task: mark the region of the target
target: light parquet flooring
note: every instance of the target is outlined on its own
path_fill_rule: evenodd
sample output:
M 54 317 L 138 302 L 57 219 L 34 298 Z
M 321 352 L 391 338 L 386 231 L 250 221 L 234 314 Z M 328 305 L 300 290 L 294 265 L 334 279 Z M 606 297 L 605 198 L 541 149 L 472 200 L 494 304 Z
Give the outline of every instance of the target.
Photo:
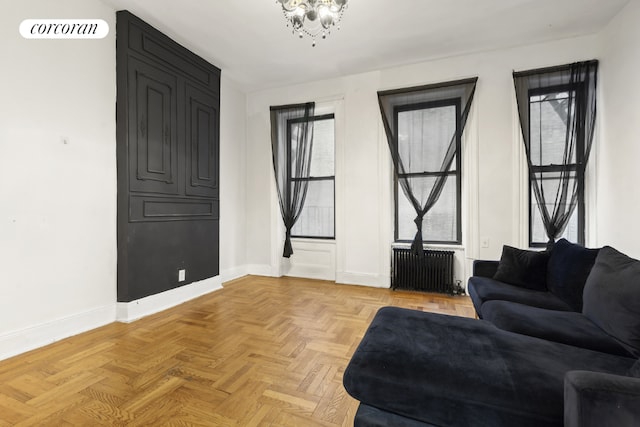
M 248 276 L 225 284 L 224 289 L 129 324 L 114 323 L 13 358 L 0 362 L 0 426 L 99 426 L 171 425 L 176 426 L 351 426 L 358 403 L 346 393 L 342 385 L 342 377 L 345 367 L 377 310 L 386 305 L 471 317 L 475 314 L 468 297 L 453 297 L 343 285 L 307 279 Z

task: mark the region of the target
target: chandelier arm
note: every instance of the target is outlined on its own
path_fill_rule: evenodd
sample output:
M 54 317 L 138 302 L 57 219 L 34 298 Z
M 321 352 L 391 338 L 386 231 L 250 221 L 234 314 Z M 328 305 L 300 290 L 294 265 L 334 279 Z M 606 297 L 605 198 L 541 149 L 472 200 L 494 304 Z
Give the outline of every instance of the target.
M 347 6 L 348 0 L 277 0 L 276 3 L 280 3 L 283 13 L 288 25 L 292 25 L 294 32 L 298 34 L 301 39 L 305 34 L 313 39 L 313 46 L 315 46 L 315 38 L 321 35 L 324 40 L 330 33 L 331 27 L 336 26 L 338 27 Z

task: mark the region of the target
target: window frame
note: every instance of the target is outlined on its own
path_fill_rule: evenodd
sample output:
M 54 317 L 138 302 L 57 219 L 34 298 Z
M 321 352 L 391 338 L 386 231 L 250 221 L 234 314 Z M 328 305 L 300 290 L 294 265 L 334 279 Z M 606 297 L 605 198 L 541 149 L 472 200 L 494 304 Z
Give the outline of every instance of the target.
M 585 197 L 585 165 L 584 156 L 585 136 L 583 128 L 578 127 L 577 131 L 576 146 L 576 163 L 570 164 L 571 172 L 575 174 L 575 178 L 578 182 L 577 187 L 578 200 L 577 204 L 578 220 L 578 227 L 577 244 L 581 245 L 585 245 L 585 220 L 586 216 Z M 528 90 L 529 112 L 528 116 L 529 126 L 529 138 L 531 142 L 532 123 L 531 98 L 537 96 L 555 93 L 566 92 L 573 92 L 574 96 L 575 110 L 574 114 L 580 115 L 584 115 L 584 111 L 579 111 L 582 105 L 581 98 L 583 93 L 582 82 L 573 84 L 551 85 Z M 535 165 L 531 164 L 530 166 L 533 170 L 528 174 L 528 191 L 529 195 L 528 200 L 528 242 L 530 247 L 535 248 L 539 248 L 546 247 L 547 242 L 533 242 L 533 202 L 535 199 L 532 189 L 531 172 L 535 173 L 560 172 L 563 166 L 554 164 L 544 165 Z M 545 179 L 555 179 L 553 178 L 542 178 Z M 527 148 L 531 151 L 531 146 Z
M 394 108 L 395 124 L 394 134 L 396 135 L 394 142 L 397 151 L 398 149 L 398 114 L 404 112 L 422 110 L 432 108 L 440 108 L 450 106 L 454 106 L 456 111 L 456 148 L 455 171 L 450 170 L 446 172 L 434 171 L 415 172 L 403 174 L 397 173 L 394 174 L 394 242 L 399 243 L 409 243 L 413 240 L 399 239 L 398 203 L 399 199 L 399 176 L 424 176 L 422 177 L 447 175 L 456 177 L 456 240 L 452 241 L 424 239 L 425 233 L 423 233 L 423 244 L 447 245 L 462 245 L 462 139 L 460 130 L 461 106 L 462 99 L 458 97 L 444 99 L 418 103 L 399 105 Z
M 299 235 L 293 234 L 293 227 L 292 230 L 291 238 L 303 239 L 326 240 L 335 240 L 336 230 L 336 210 L 335 177 L 335 113 L 329 113 L 327 114 L 316 115 L 306 118 L 291 119 L 287 121 L 287 145 L 286 149 L 287 165 L 287 189 L 290 189 L 293 181 L 305 181 L 309 182 L 320 181 L 333 181 L 333 223 L 332 236 L 317 236 Z M 308 178 L 292 177 L 291 164 L 291 152 L 292 148 L 291 143 L 291 128 L 292 124 L 305 122 L 306 121 L 313 122 L 322 121 L 325 120 L 334 120 L 334 136 L 333 140 L 334 148 L 334 174 L 330 176 L 321 176 L 317 177 L 311 176 Z M 304 206 L 303 204 L 302 210 L 304 210 Z

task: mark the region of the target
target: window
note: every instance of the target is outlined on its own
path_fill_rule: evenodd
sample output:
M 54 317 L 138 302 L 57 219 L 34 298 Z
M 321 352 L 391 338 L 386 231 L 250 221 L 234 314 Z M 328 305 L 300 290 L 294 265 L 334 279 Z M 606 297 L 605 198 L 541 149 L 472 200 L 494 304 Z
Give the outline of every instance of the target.
M 333 114 L 311 117 L 310 119 L 313 123 L 313 137 L 309 178 L 304 178 L 288 175 L 291 182 L 297 180 L 308 180 L 308 187 L 302 210 L 298 219 L 292 229 L 291 237 L 308 238 L 318 238 L 333 239 L 335 234 L 335 122 Z M 294 135 L 301 120 L 289 120 L 289 135 Z M 289 159 L 294 159 L 297 146 L 290 144 Z M 289 138 L 289 141 L 295 141 L 297 138 Z M 297 169 L 292 167 L 289 171 Z
M 433 188 L 446 176 L 446 181 L 436 202 L 424 217 L 422 230 L 423 242 L 457 244 L 461 243 L 461 176 L 460 135 L 459 126 L 461 98 L 454 98 L 408 105 L 402 105 L 395 108 L 396 137 L 397 151 L 403 159 L 407 159 L 404 163 L 404 173 L 398 173 L 395 180 L 395 241 L 412 241 L 416 232 L 416 225 L 413 220 L 416 216 L 416 211 L 402 189 L 398 179 L 408 179 L 416 200 L 425 201 L 437 195 Z M 455 148 L 455 154 L 449 168 L 443 166 L 449 157 L 446 153 Z
M 420 257 L 424 254 L 423 243 L 462 244 L 461 218 L 461 139 L 474 97 L 477 78 L 461 80 L 378 92 L 378 99 L 387 141 L 393 162 L 395 175 L 394 196 L 395 241 L 411 241 L 411 253 Z
M 553 212 L 556 194 L 561 194 L 561 185 L 578 188 L 575 194 L 577 201 L 564 232 L 559 238 L 563 237 L 570 241 L 584 244 L 584 221 L 585 215 L 584 190 L 584 168 L 578 166 L 584 164 L 584 134 L 578 130 L 575 145 L 566 144 L 568 117 L 581 103 L 578 97 L 581 93 L 573 84 L 529 90 L 530 154 L 532 171 L 541 182 L 541 190 L 544 194 L 544 199 L 549 201 L 547 205 L 548 212 Z M 533 183 L 530 176 L 529 189 L 529 242 L 532 247 L 545 246 L 548 239 L 543 222 L 540 208 L 534 194 Z M 561 180 L 561 173 L 569 168 L 569 179 Z M 567 200 L 565 206 L 571 201 Z
M 513 73 L 515 94 L 528 168 L 528 189 L 529 195 L 528 212 L 528 238 L 530 246 L 546 246 L 550 248 L 557 239 L 564 237 L 571 241 L 584 245 L 585 239 L 585 171 L 594 138 L 596 118 L 598 60 L 594 60 Z

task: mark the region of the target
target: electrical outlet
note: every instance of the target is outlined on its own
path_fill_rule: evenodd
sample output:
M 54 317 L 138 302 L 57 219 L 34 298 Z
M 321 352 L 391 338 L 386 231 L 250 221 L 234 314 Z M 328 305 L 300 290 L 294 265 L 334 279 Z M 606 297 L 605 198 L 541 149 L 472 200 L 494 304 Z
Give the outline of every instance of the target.
M 185 269 L 180 269 L 178 272 L 178 281 L 181 282 L 185 281 L 186 271 Z
M 480 241 L 481 248 L 489 248 L 490 244 L 490 241 L 488 237 L 484 237 L 482 238 L 481 239 L 481 243 Z

